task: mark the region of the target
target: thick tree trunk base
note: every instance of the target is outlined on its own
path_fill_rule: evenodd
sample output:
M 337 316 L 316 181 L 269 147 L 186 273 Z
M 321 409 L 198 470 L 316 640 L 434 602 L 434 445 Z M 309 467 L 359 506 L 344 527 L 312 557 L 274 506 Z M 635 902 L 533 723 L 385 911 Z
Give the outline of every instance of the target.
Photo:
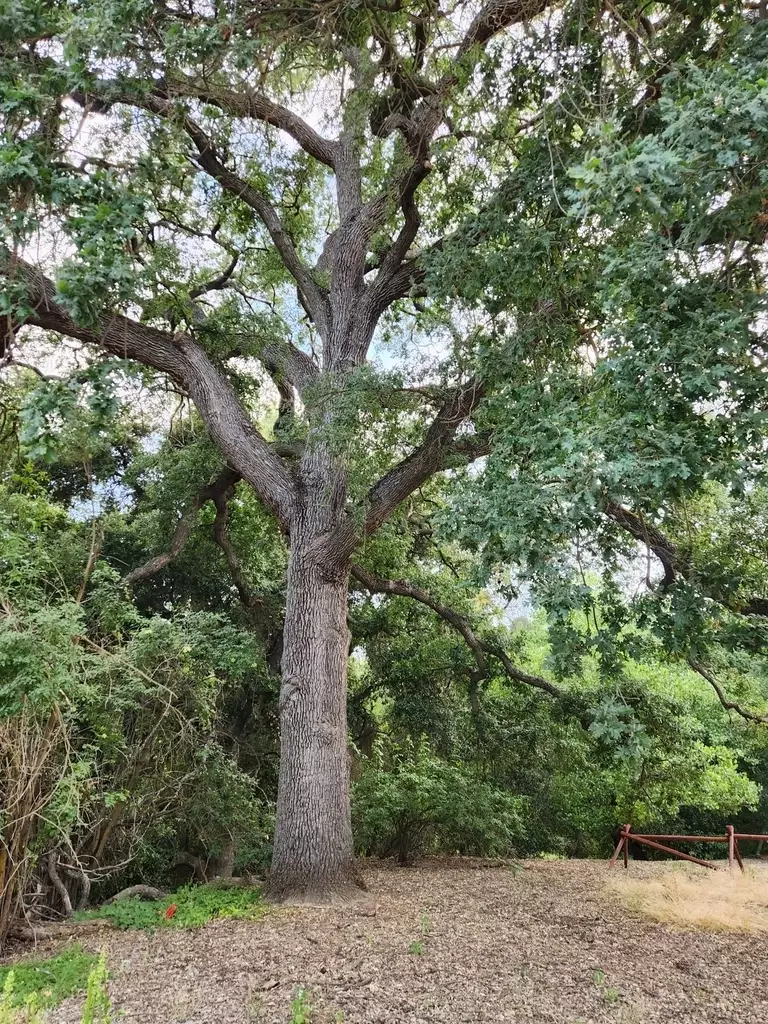
M 368 889 L 356 866 L 347 877 L 321 882 L 303 883 L 299 881 L 268 877 L 262 890 L 265 899 L 273 903 L 291 906 L 326 906 L 345 905 L 356 903 L 365 898 Z
M 316 561 L 315 550 L 327 532 L 327 478 L 319 475 L 319 496 L 303 510 L 292 525 L 284 635 L 280 705 L 281 756 L 272 865 L 263 891 L 267 899 L 277 903 L 326 905 L 355 902 L 366 889 L 354 856 L 349 797 L 349 756 L 347 736 L 347 675 L 350 635 L 347 625 L 348 574 L 345 567 L 332 572 Z

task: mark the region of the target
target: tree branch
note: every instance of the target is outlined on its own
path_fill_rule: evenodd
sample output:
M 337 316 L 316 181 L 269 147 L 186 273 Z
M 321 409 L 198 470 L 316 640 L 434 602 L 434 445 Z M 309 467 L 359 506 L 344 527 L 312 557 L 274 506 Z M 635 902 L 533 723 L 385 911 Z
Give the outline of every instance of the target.
M 484 395 L 484 385 L 474 378 L 466 385 L 456 390 L 449 400 L 442 406 L 429 428 L 422 444 L 376 483 L 369 492 L 369 506 L 366 521 L 366 533 L 371 534 L 377 529 L 403 500 L 434 474 L 445 467 L 446 458 L 451 453 L 457 429 L 476 409 Z
M 523 671 L 514 665 L 501 645 L 477 638 L 466 617 L 433 598 L 428 592 L 408 581 L 387 579 L 354 565 L 351 568 L 351 575 L 371 592 L 405 597 L 422 603 L 455 628 L 463 638 L 472 652 L 482 677 L 487 675 L 486 655 L 498 658 L 509 678 L 540 690 L 559 700 L 568 700 L 573 696 L 565 690 L 543 677 Z M 713 673 L 694 658 L 689 658 L 689 666 L 711 685 L 724 709 L 735 712 L 746 720 L 760 724 L 768 724 L 768 716 L 755 713 L 728 699 Z
M 743 708 L 739 704 L 728 699 L 713 673 L 709 669 L 694 658 L 689 658 L 688 663 L 692 669 L 709 683 L 717 695 L 719 701 L 726 710 L 732 710 L 746 720 L 761 724 L 768 724 L 768 716 L 760 715 Z
M 419 602 L 430 608 L 460 633 L 471 650 L 480 670 L 485 674 L 486 668 L 483 646 L 474 633 L 468 621 L 464 616 L 434 599 L 424 590 L 405 580 L 386 579 L 356 565 L 352 565 L 350 574 L 370 592 L 406 597 Z
M 365 300 L 365 306 L 374 322 L 391 303 L 407 294 L 424 275 L 423 264 L 407 260 L 407 252 L 417 237 L 421 221 L 415 198 L 417 190 L 432 168 L 429 154 L 431 141 L 445 114 L 446 105 L 459 77 L 453 69 L 433 85 L 425 83 L 420 93 L 422 100 L 410 116 L 394 110 L 380 125 L 372 126 L 374 134 L 385 137 L 394 131 L 400 131 L 412 157 L 411 165 L 396 184 L 394 189 L 405 217 L 400 231 L 380 261 L 376 278 Z M 491 0 L 479 13 L 470 26 L 458 49 L 456 60 L 460 60 L 476 46 L 481 46 L 501 30 L 524 21 L 546 9 L 553 0 Z M 389 206 L 388 194 L 376 198 L 376 227 L 380 224 Z M 401 76 L 393 71 L 392 79 L 396 88 L 402 88 Z M 393 51 L 385 62 L 397 64 L 396 55 Z M 378 40 L 387 52 L 389 43 Z M 438 241 L 431 249 L 439 249 L 442 243 Z M 412 75 L 407 84 L 413 86 Z
M 214 539 L 225 555 L 230 573 L 242 604 L 247 608 L 252 608 L 263 603 L 261 596 L 251 591 L 241 567 L 240 561 L 228 535 L 228 523 L 229 505 L 235 485 L 242 477 L 227 466 L 215 480 L 197 494 L 185 509 L 173 535 L 168 551 L 152 558 L 126 575 L 122 581 L 128 585 L 133 585 L 153 575 L 172 562 L 180 553 L 188 541 L 192 526 L 199 512 L 208 501 L 213 502 L 216 512 L 213 527 Z
M 219 275 L 211 280 L 200 285 L 190 290 L 189 295 L 192 300 L 214 290 L 221 290 L 227 287 L 240 259 L 240 254 L 238 251 L 232 259 L 230 263 L 224 271 Z
M 225 458 L 247 481 L 276 516 L 284 529 L 288 529 L 293 513 L 295 490 L 289 471 L 255 427 L 226 376 L 214 366 L 200 345 L 188 335 L 179 333 L 173 335 L 117 314 L 103 314 L 94 327 L 84 327 L 74 322 L 64 307 L 57 302 L 55 284 L 38 269 L 18 259 L 13 268 L 14 276 L 24 278 L 33 310 L 26 318 L 25 323 L 76 338 L 121 358 L 138 362 L 166 374 L 190 394 L 210 434 Z M 8 263 L 0 250 L 0 280 L 8 275 Z
M 184 510 L 174 532 L 168 551 L 154 557 L 130 572 L 123 579 L 124 584 L 131 586 L 155 574 L 173 561 L 186 545 L 193 525 L 201 508 L 209 500 L 216 502 L 227 494 L 241 476 L 227 466 L 213 482 L 201 490 L 192 500 Z
M 286 268 L 296 282 L 301 303 L 306 312 L 316 325 L 322 337 L 328 334 L 328 308 L 323 290 L 315 283 L 308 268 L 302 263 L 291 239 L 274 208 L 263 195 L 232 171 L 227 169 L 213 150 L 198 150 L 195 158 L 197 163 L 227 191 L 239 198 L 257 214 L 265 226 Z
M 423 145 L 424 155 L 416 162 L 408 175 L 401 191 L 401 205 L 404 217 L 404 221 L 399 234 L 382 257 L 371 293 L 370 303 L 375 315 L 378 315 L 402 294 L 403 264 L 409 249 L 417 237 L 422 222 L 415 200 L 416 190 L 432 168 L 426 156 L 427 144 Z M 409 281 L 408 288 L 412 287 Z
M 654 552 L 661 562 L 665 573 L 662 583 L 663 590 L 669 588 L 675 581 L 682 568 L 680 556 L 676 545 L 659 530 L 648 523 L 635 513 L 609 498 L 604 504 L 604 511 L 611 519 Z
M 75 601 L 78 605 L 83 602 L 93 570 L 100 556 L 103 542 L 103 536 L 101 525 L 98 520 L 94 520 L 92 527 L 91 546 L 80 586 Z
M 661 562 L 665 572 L 661 588 L 666 589 L 672 585 L 679 576 L 685 577 L 691 572 L 691 566 L 676 544 L 657 528 L 649 524 L 640 516 L 620 504 L 609 499 L 604 503 L 604 511 L 614 522 L 648 547 Z M 768 617 L 768 598 L 754 597 L 741 606 L 735 601 L 724 600 L 715 587 L 705 578 L 700 577 L 696 580 L 704 593 L 713 600 L 732 611 L 739 614 Z
M 454 455 L 467 464 L 491 454 L 492 448 L 492 442 L 490 437 L 484 434 L 479 434 L 465 437 L 456 438 L 446 450 L 449 455 Z
M 173 79 L 164 83 L 169 97 L 182 97 L 195 98 L 204 103 L 219 107 L 222 111 L 237 117 L 257 119 L 281 130 L 293 138 L 305 152 L 330 168 L 335 168 L 339 146 L 337 142 L 323 137 L 298 115 L 289 109 L 271 100 L 246 85 L 236 91 L 214 84 L 186 79 Z
M 319 369 L 313 359 L 288 340 L 271 340 L 260 347 L 257 353 L 257 357 L 270 374 L 281 373 L 302 396 L 318 380 L 320 373 Z
M 53 382 L 65 380 L 65 378 L 54 375 L 47 374 L 42 371 L 35 365 L 31 363 L 17 359 L 11 353 L 5 364 L 9 367 L 14 367 L 28 370 L 35 374 L 39 379 L 45 382 Z
M 241 603 L 247 608 L 252 608 L 263 603 L 261 596 L 251 591 L 241 567 L 240 562 L 229 537 L 228 530 L 229 501 L 232 491 L 231 487 L 224 491 L 218 491 L 212 498 L 216 508 L 213 532 L 215 541 L 225 555 L 231 576 L 237 590 Z
M 180 125 L 195 145 L 194 162 L 214 179 L 224 189 L 240 199 L 256 213 L 266 228 L 286 268 L 297 283 L 300 298 L 306 312 L 316 324 L 322 336 L 328 330 L 328 313 L 325 296 L 298 255 L 293 242 L 273 206 L 263 194 L 226 166 L 219 155 L 211 138 L 195 121 L 165 97 L 155 94 L 130 93 L 115 83 L 100 81 L 96 95 L 102 108 L 117 103 L 141 108 L 166 120 Z M 93 100 L 91 94 L 71 93 L 74 100 L 86 106 Z
M 460 45 L 456 58 L 458 61 L 475 46 L 484 44 L 501 31 L 511 26 L 525 21 L 541 13 L 552 4 L 552 0 L 491 0 L 481 10 L 471 23 Z
M 459 632 L 472 652 L 482 678 L 488 675 L 486 655 L 498 658 L 510 679 L 541 690 L 560 700 L 571 698 L 569 693 L 543 677 L 524 672 L 516 667 L 501 646 L 478 638 L 466 617 L 433 598 L 428 592 L 406 580 L 394 580 L 381 577 L 354 564 L 351 568 L 351 575 L 369 591 L 409 598 L 427 606 Z

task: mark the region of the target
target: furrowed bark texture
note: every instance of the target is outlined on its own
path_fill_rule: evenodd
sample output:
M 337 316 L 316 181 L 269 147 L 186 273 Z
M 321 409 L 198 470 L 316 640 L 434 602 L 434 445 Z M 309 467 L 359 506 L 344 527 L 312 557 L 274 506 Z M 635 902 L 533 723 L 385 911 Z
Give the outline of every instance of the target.
M 350 634 L 347 625 L 349 566 L 328 564 L 319 556 L 323 539 L 343 509 L 344 475 L 323 452 L 313 452 L 302 460 L 298 505 L 293 522 L 288 572 L 280 705 L 281 755 L 273 862 L 266 892 L 275 900 L 310 901 L 350 897 L 361 884 L 354 860 L 349 803 L 349 770 L 347 740 L 347 671 Z

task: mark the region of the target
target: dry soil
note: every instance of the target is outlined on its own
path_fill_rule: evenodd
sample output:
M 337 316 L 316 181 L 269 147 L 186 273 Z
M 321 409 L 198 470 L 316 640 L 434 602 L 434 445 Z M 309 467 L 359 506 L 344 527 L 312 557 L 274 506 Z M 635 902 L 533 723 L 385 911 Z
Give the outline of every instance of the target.
M 315 1024 L 369 1024 L 435 1022 L 450 1024 L 641 1022 L 705 1024 L 730 1020 L 751 1024 L 768 1020 L 768 942 L 759 936 L 684 931 L 634 918 L 604 892 L 609 867 L 604 863 L 580 861 L 532 861 L 515 868 L 436 864 L 405 870 L 376 864 L 366 870 L 370 896 L 362 905 L 275 910 L 258 922 L 220 921 L 196 930 L 163 930 L 154 934 L 108 931 L 81 939 L 87 948 L 107 950 L 116 1024 L 289 1024 L 297 987 L 305 988 Z M 51 1013 L 50 1024 L 76 1024 L 82 1001 L 73 998 Z M 638 876 L 667 870 L 668 865 L 635 863 L 629 869 Z

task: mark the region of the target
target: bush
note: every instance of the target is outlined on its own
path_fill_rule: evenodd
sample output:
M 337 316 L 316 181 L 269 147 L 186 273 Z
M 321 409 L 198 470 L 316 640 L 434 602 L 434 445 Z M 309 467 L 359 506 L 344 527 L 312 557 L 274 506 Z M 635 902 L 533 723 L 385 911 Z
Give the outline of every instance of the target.
M 358 849 L 360 853 L 396 857 L 401 864 L 411 863 L 417 856 L 430 852 L 480 856 L 513 856 L 517 843 L 524 833 L 523 819 L 524 800 L 491 784 L 462 762 L 446 761 L 436 755 L 427 742 L 396 744 L 381 740 L 353 789 L 353 821 Z
M 0 1024 L 43 1024 L 47 1016 L 45 1009 L 56 1005 L 69 995 L 85 990 L 86 997 L 80 1024 L 112 1024 L 111 1003 L 106 987 L 108 976 L 105 954 L 98 957 L 84 953 L 80 946 L 75 946 L 56 956 L 45 960 L 31 961 L 0 971 Z

